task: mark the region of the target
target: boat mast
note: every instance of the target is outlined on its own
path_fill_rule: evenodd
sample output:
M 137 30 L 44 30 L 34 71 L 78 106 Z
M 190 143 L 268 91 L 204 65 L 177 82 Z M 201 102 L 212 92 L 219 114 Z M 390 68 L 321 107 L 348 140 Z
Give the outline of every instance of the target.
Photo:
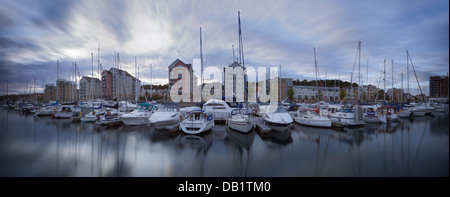
M 201 89 L 200 87 L 201 97 L 200 106 L 203 107 L 203 82 L 204 84 L 203 78 L 203 74 L 204 68 L 203 61 L 202 44 L 202 37 L 201 26 L 200 29 L 200 52 L 201 68 Z
M 401 98 L 400 101 L 401 99 L 401 103 L 403 103 L 403 71 L 401 74 L 401 92 L 402 90 Z
M 246 107 L 246 114 L 248 114 L 248 102 L 247 83 L 247 79 L 246 68 L 244 59 L 243 38 L 241 29 L 240 12 L 239 10 L 238 13 L 238 25 L 239 43 L 239 57 L 240 61 L 239 64 L 243 67 L 244 73 L 244 96 Z M 280 66 L 280 76 L 281 74 L 281 64 Z
M 234 45 L 232 45 L 232 54 L 233 54 L 232 58 L 232 62 L 236 61 L 235 60 L 235 56 Z
M 361 71 L 360 73 L 361 69 L 360 65 L 361 53 L 361 41 L 359 41 L 358 46 L 358 57 L 359 55 L 358 60 L 358 101 L 359 101 L 361 97 L 359 96 L 361 96 L 360 91 L 361 93 Z
M 153 73 L 152 68 L 152 64 L 150 64 L 150 99 L 151 101 L 153 97 L 152 96 L 152 83 L 153 85 L 152 81 Z
M 391 60 L 392 74 L 392 86 L 391 84 L 392 88 L 392 95 L 391 102 L 394 102 L 395 93 L 394 90 L 394 63 L 392 58 Z
M 316 87 L 319 87 L 318 82 L 318 70 L 316 58 L 316 54 L 315 47 L 313 47 L 314 57 L 315 68 L 316 80 Z M 316 101 L 318 102 L 319 98 L 318 100 L 319 94 L 317 94 L 317 95 Z
M 135 88 L 134 86 L 135 92 L 135 96 L 136 104 L 138 100 L 137 93 L 137 58 L 135 55 Z
M 369 79 L 368 71 L 369 63 L 369 59 L 367 59 L 367 63 L 366 74 L 367 75 L 366 82 L 366 91 L 367 89 L 366 94 L 366 96 L 365 101 L 368 102 L 369 94 L 369 81 L 368 83 Z
M 419 89 L 422 97 L 422 99 L 424 103 L 426 102 L 425 99 L 424 95 L 421 88 L 420 83 L 419 83 L 417 75 L 415 71 L 415 68 L 414 68 L 412 60 L 408 52 L 409 60 L 411 61 L 411 65 L 413 69 L 414 75 L 415 73 L 416 80 L 418 84 Z M 427 109 L 428 109 L 427 105 L 425 105 Z
M 100 95 L 100 100 L 102 103 L 102 88 L 103 90 L 102 85 L 101 74 L 100 70 L 101 71 L 100 56 L 100 44 L 98 44 L 98 63 L 97 61 L 98 65 L 98 72 L 100 83 L 100 91 L 99 89 Z
M 408 96 L 407 101 L 409 104 L 410 97 L 409 97 L 410 95 L 409 90 L 410 92 L 409 87 L 409 59 L 408 61 L 409 54 L 408 50 L 406 51 L 407 55 L 407 88 Z
M 383 92 L 384 90 L 383 95 L 383 101 L 384 99 L 383 103 L 386 99 L 385 100 L 386 92 L 386 78 L 385 80 L 386 74 L 386 59 L 384 59 L 384 68 L 383 72 L 384 78 L 383 76 L 384 87 Z
M 325 83 L 324 87 L 325 85 L 324 96 L 324 100 L 328 100 L 326 98 L 327 93 L 326 95 L 327 91 L 327 70 L 325 70 Z
M 78 84 L 77 75 L 77 71 L 78 71 L 76 62 L 74 63 L 75 69 L 75 93 L 76 101 L 79 101 L 80 100 L 79 96 L 80 96 L 77 91 L 78 89 Z
M 94 96 L 94 91 L 95 85 L 94 87 L 93 72 L 93 54 L 91 51 L 91 65 L 92 67 L 91 72 L 92 70 L 91 77 L 91 87 L 92 85 L 91 92 L 91 102 L 92 102 L 93 102 Z M 90 103 L 92 104 L 93 104 L 93 103 Z
M 59 60 L 57 60 L 57 81 L 56 79 L 57 87 L 56 85 L 57 91 L 57 101 L 59 102 L 60 97 L 59 96 Z
M 113 81 L 114 87 L 113 85 L 113 90 L 116 90 L 114 91 L 113 92 L 114 96 L 116 101 L 118 102 L 117 91 L 117 84 L 116 73 L 117 67 L 116 69 L 117 65 L 116 52 L 114 52 L 114 59 L 115 63 L 114 61 L 113 74 Z

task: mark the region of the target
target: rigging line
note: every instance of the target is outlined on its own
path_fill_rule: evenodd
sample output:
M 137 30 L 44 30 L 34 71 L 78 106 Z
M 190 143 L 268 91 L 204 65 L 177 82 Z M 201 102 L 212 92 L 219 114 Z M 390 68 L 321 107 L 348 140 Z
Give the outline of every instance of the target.
M 409 54 L 408 52 L 409 59 L 411 63 L 411 65 L 413 69 L 416 79 L 417 82 L 419 87 L 420 92 L 422 96 L 423 102 L 425 102 L 424 94 L 423 93 L 419 82 L 418 79 L 413 63 L 410 55 Z M 428 109 L 428 106 L 425 104 L 426 109 Z

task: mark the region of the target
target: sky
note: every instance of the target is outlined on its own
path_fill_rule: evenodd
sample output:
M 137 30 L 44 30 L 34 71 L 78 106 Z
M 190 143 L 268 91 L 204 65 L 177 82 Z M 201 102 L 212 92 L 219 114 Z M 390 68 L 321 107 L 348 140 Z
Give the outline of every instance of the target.
M 241 25 L 246 66 L 259 67 L 281 67 L 281 77 L 312 80 L 316 78 L 313 47 L 315 48 L 317 64 L 321 79 L 351 81 L 352 70 L 354 82 L 368 83 L 383 88 L 383 63 L 386 58 L 386 87 L 402 88 L 401 73 L 404 73 L 403 88 L 407 87 L 406 50 L 409 51 L 418 80 L 424 93 L 428 95 L 429 76 L 446 76 L 449 71 L 449 2 L 445 0 L 376 0 L 370 1 L 348 0 L 279 0 L 262 1 L 240 0 L 207 0 L 203 1 L 187 0 L 155 0 L 151 1 L 135 0 L 67 0 L 0 0 L 0 89 L 3 96 L 8 86 L 9 93 L 23 93 L 27 84 L 33 84 L 36 78 L 36 92 L 43 92 L 43 84 L 56 82 L 56 61 L 60 60 L 60 78 L 68 79 L 74 72 L 71 62 L 76 62 L 81 76 L 92 76 L 91 53 L 94 57 L 94 77 L 99 77 L 97 61 L 101 63 L 103 70 L 108 70 L 114 65 L 114 53 L 119 52 L 122 69 L 135 76 L 135 56 L 139 72 L 139 78 L 143 84 L 164 84 L 168 82 L 168 66 L 178 58 L 188 64 L 200 57 L 199 28 L 202 28 L 203 55 L 205 67 L 225 67 L 233 62 L 232 44 L 237 50 L 238 40 L 238 11 L 241 11 Z M 418 93 L 418 85 L 410 64 L 410 91 L 413 95 Z M 357 59 L 357 48 L 361 40 L 361 60 Z M 394 84 L 392 80 L 391 59 L 394 63 Z M 154 75 L 151 80 L 150 64 Z

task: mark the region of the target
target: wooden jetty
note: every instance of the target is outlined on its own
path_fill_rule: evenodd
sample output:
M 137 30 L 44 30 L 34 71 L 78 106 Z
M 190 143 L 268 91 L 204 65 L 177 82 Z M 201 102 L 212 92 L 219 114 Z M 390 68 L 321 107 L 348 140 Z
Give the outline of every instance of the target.
M 271 130 L 271 128 L 264 124 L 263 119 L 259 117 L 253 117 L 252 122 L 256 123 L 254 124 L 257 129 L 262 133 L 265 134 L 270 132 Z
M 345 126 L 346 126 L 345 123 L 341 122 L 336 122 L 332 121 L 332 128 L 338 130 L 344 130 Z

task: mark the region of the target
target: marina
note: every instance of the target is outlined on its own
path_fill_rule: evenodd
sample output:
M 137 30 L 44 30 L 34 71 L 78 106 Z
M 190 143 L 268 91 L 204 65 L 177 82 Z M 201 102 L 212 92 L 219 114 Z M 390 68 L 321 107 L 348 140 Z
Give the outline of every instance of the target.
M 1 80 L 0 103 L 0 176 L 7 177 L 449 177 L 449 122 L 448 21 L 448 2 L 417 2 L 404 9 L 404 2 L 327 2 L 292 1 L 272 2 L 184 2 L 180 3 L 119 1 L 87 3 L 43 2 L 28 5 L 22 2 L 8 1 L 0 5 L 0 16 L 5 19 L 0 25 L 5 31 L 0 40 L 6 44 L 0 55 Z M 189 188 L 186 180 L 183 190 Z M 385 10 L 375 13 L 371 10 Z
M 178 130 L 174 132 L 157 129 L 151 124 L 132 126 L 123 125 L 107 128 L 91 122 L 74 122 L 70 119 L 56 119 L 49 116 L 37 116 L 27 113 L 1 108 L 0 112 L 1 160 L 0 176 L 119 176 L 142 177 L 214 176 L 227 177 L 266 176 L 334 177 L 359 177 L 388 176 L 413 177 L 422 176 L 448 176 L 449 135 L 448 112 L 435 112 L 432 116 L 416 117 L 409 119 L 402 118 L 390 124 L 370 123 L 360 128 L 346 128 L 342 131 L 326 128 L 305 127 L 295 123 L 285 132 L 270 131 L 257 126 L 248 133 L 244 133 L 233 130 L 222 124 L 215 124 L 211 130 L 198 135 L 188 135 Z M 256 125 L 260 124 L 261 119 L 256 119 Z

